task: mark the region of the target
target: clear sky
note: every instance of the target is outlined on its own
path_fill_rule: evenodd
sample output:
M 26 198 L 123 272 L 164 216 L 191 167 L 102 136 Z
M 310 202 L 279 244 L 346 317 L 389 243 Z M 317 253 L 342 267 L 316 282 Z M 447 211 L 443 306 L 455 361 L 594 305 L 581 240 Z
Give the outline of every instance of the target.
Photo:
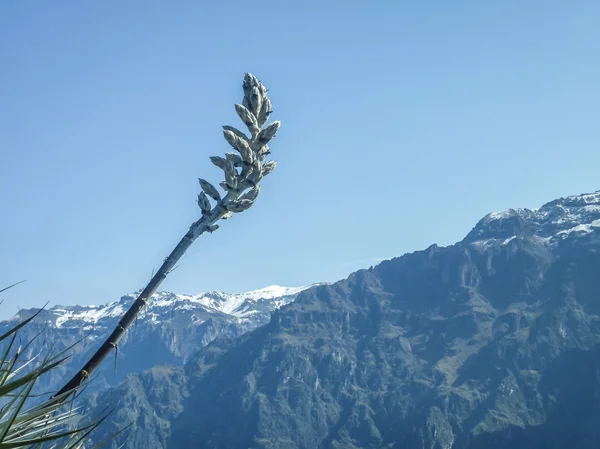
M 142 287 L 199 214 L 195 201 L 198 176 L 219 183 L 222 174 L 208 159 L 229 150 L 221 132 L 221 124 L 240 125 L 232 104 L 241 101 L 243 72 L 251 71 L 270 89 L 275 119 L 283 122 L 272 149 L 279 168 L 263 182 L 261 195 L 252 209 L 225 222 L 215 234 L 200 237 L 160 289 L 186 294 L 218 289 L 236 293 L 273 284 L 292 286 L 340 279 L 359 268 L 433 244 L 448 245 L 462 239 L 485 213 L 510 207 L 537 207 L 555 198 L 600 189 L 600 2 L 596 1 L 340 1 L 121 1 L 1 2 L 0 11 L 0 287 L 26 278 L 29 282 L 1 295 L 0 317 L 11 315 L 19 308 L 58 304 L 103 304 Z

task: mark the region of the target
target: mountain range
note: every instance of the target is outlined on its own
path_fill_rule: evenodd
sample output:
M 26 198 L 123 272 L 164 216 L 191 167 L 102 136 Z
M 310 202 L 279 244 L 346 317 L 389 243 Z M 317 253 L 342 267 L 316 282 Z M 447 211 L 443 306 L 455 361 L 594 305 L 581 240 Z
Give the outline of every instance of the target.
M 291 288 L 273 285 L 262 289 L 240 294 L 213 292 L 191 295 L 157 292 L 121 341 L 117 352 L 96 371 L 94 381 L 89 383 L 88 391 L 99 391 L 116 384 L 129 374 L 142 371 L 162 364 L 182 365 L 196 352 L 216 338 L 234 338 L 269 321 L 271 312 L 293 300 L 297 294 L 308 287 Z M 56 352 L 74 346 L 71 359 L 39 380 L 35 388 L 39 391 L 55 391 L 63 385 L 66 376 L 73 375 L 114 328 L 122 315 L 138 295 L 134 293 L 122 297 L 117 301 L 98 306 L 55 306 L 48 309 L 23 309 L 11 320 L 0 322 L 0 334 L 16 323 L 38 312 L 38 317 L 20 332 L 21 341 L 28 341 L 36 335 L 42 333 L 29 348 L 30 356 L 43 352 L 52 344 Z
M 315 448 L 478 449 L 590 449 L 600 445 L 600 192 L 560 198 L 534 210 L 514 209 L 488 214 L 458 243 L 445 247 L 433 246 L 357 272 L 334 284 L 318 285 L 303 290 L 250 331 L 228 338 L 214 338 L 198 350 L 188 351 L 183 363 L 162 365 L 127 375 L 119 384 L 87 395 L 83 405 L 94 411 L 115 406 L 115 415 L 93 436 L 97 443 L 127 423 L 132 427 L 111 443 L 114 449 L 124 442 L 131 449 L 178 448 L 311 449 Z

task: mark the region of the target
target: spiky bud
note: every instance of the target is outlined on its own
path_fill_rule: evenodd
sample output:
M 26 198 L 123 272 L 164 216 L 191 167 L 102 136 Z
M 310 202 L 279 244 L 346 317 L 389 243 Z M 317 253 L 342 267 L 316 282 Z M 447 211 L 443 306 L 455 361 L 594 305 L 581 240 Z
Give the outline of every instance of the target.
M 257 86 L 260 84 L 258 80 L 255 76 L 250 73 L 245 73 L 243 83 L 243 87 L 244 95 L 245 97 L 249 97 L 253 87 Z
M 225 125 L 221 127 L 225 130 L 233 132 L 238 137 L 244 140 L 249 141 L 249 138 L 243 132 L 236 128 L 231 126 Z
M 224 171 L 226 174 L 230 174 L 232 176 L 237 176 L 237 172 L 235 167 L 233 163 L 230 161 L 226 159 L 225 160 L 224 167 Z
M 250 208 L 253 204 L 253 202 L 249 200 L 243 199 L 245 200 L 236 200 L 229 203 L 227 205 L 228 210 L 231 212 L 237 213 L 242 212 Z
M 238 141 L 240 138 L 233 132 L 228 130 L 224 130 L 223 133 L 224 136 L 227 141 L 233 148 L 237 149 Z
M 265 97 L 258 115 L 257 119 L 257 123 L 259 127 L 261 127 L 265 124 L 269 117 L 272 112 L 272 106 L 271 102 L 269 98 L 265 96 Z
M 254 86 L 251 91 L 249 97 L 250 109 L 252 113 L 257 117 L 260 112 L 263 101 L 263 97 L 260 90 L 258 86 Z
M 205 180 L 201 178 L 198 179 L 200 185 L 202 189 L 205 193 L 216 201 L 220 201 L 221 197 L 219 193 L 215 187 L 212 184 Z
M 204 192 L 201 192 L 198 196 L 197 203 L 201 210 L 203 215 L 209 214 L 212 208 L 212 207 L 209 200 Z
M 259 159 L 257 158 L 256 157 L 252 166 L 253 170 L 253 172 L 257 172 L 262 174 L 263 169 L 263 165 Z
M 252 164 L 255 159 L 255 155 L 248 144 L 244 141 L 240 139 L 238 139 L 239 146 L 238 149 L 244 162 L 247 164 Z
M 211 162 L 224 171 L 225 180 L 218 184 L 229 194 L 224 198 L 210 182 L 200 178 L 199 182 L 203 192 L 198 195 L 198 203 L 207 219 L 214 216 L 209 214 L 212 210 L 219 211 L 219 218 L 226 219 L 230 218 L 234 212 L 241 212 L 250 208 L 259 195 L 260 189 L 259 183 L 263 177 L 273 171 L 276 165 L 276 161 L 270 161 L 263 164 L 270 152 L 268 143 L 276 136 L 280 126 L 279 121 L 266 125 L 272 110 L 272 105 L 267 95 L 267 90 L 254 75 L 246 72 L 243 83 L 244 97 L 242 103 L 235 105 L 236 112 L 250 131 L 250 136 L 232 126 L 223 126 L 224 137 L 236 152 L 227 152 L 224 157 L 215 156 L 211 157 Z M 217 207 L 225 207 L 226 210 L 218 209 L 212 209 L 209 198 L 218 202 Z M 211 232 L 217 229 L 217 225 L 206 224 L 204 230 Z
M 277 161 L 269 161 L 265 163 L 264 163 L 262 167 L 262 175 L 265 176 L 271 173 L 275 168 L 277 164 Z
M 219 156 L 211 156 L 210 159 L 213 164 L 221 169 L 225 171 L 226 167 L 229 162 L 225 159 Z
M 236 172 L 226 171 L 225 172 L 225 182 L 230 188 L 234 190 L 238 188 L 238 177 Z
M 275 136 L 280 126 L 280 121 L 276 121 L 266 126 L 263 130 L 261 130 L 256 139 L 257 142 L 262 145 L 268 144 Z
M 235 135 L 232 131 L 224 130 L 223 133 L 225 138 L 232 147 L 238 151 L 239 151 L 243 160 L 246 164 L 250 164 L 254 161 L 254 156 L 253 152 L 248 143 L 244 140 Z
M 249 145 L 246 140 L 239 137 L 233 132 L 228 130 L 223 130 L 223 134 L 228 143 L 235 149 L 241 153 L 247 147 L 249 150 Z
M 268 145 L 264 145 L 260 146 L 256 143 L 253 147 L 258 149 L 255 150 L 257 157 L 261 162 L 265 160 L 268 155 L 271 154 L 270 150 Z
M 243 200 L 248 200 L 254 202 L 257 198 L 259 194 L 260 190 L 260 185 L 256 185 L 245 193 L 238 199 Z
M 261 171 L 253 170 L 253 171 L 246 179 L 247 183 L 252 186 L 256 186 L 262 180 L 263 176 L 262 169 Z
M 225 155 L 227 160 L 228 160 L 236 166 L 241 166 L 243 162 L 243 159 L 238 153 L 228 152 Z
M 247 108 L 244 106 L 236 103 L 235 108 L 237 113 L 241 119 L 248 128 L 253 136 L 257 135 L 260 130 L 258 124 L 256 116 Z

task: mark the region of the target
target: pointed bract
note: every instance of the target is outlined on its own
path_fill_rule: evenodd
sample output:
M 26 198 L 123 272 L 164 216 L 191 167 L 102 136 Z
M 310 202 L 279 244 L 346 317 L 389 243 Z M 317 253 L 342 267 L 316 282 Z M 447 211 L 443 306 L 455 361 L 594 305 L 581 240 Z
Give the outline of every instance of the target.
M 244 96 L 242 103 L 242 105 L 250 110 L 252 106 L 250 100 L 248 96 Z
M 255 155 L 248 144 L 245 142 L 238 139 L 240 153 L 243 160 L 246 164 L 252 164 L 255 159 Z
M 216 201 L 220 201 L 221 199 L 220 193 L 217 190 L 212 184 L 205 180 L 201 178 L 198 179 L 198 180 L 201 187 L 205 193 Z
M 230 188 L 234 190 L 237 189 L 238 185 L 238 178 L 236 174 L 228 171 L 226 171 L 225 174 L 225 182 Z
M 239 199 L 242 200 L 248 200 L 254 202 L 257 198 L 259 194 L 260 190 L 260 185 L 257 185 L 242 195 Z
M 212 207 L 209 200 L 204 192 L 201 192 L 198 196 L 197 202 L 203 214 L 204 215 L 210 213 Z
M 227 160 L 228 160 L 234 164 L 234 166 L 241 166 L 243 162 L 243 159 L 238 153 L 228 152 L 225 154 Z
M 261 96 L 264 98 L 262 99 L 266 98 L 267 94 L 267 90 L 265 86 L 259 81 L 258 83 L 258 87 L 260 91 Z
M 271 102 L 269 98 L 265 97 L 264 101 L 263 102 L 259 113 L 257 119 L 257 123 L 259 127 L 262 127 L 267 121 L 269 117 L 272 112 L 272 107 Z
M 240 175 L 240 179 L 238 182 L 238 190 L 243 190 L 241 187 L 241 181 L 245 179 L 249 176 L 250 176 L 254 169 L 254 165 L 249 164 L 245 164 Z
M 226 183 L 226 181 L 221 181 L 219 184 L 224 190 L 229 191 L 233 189 L 233 188 Z
M 222 169 L 222 170 L 226 170 L 226 166 L 228 162 L 227 160 L 219 156 L 211 156 L 210 159 L 213 164 L 218 167 Z
M 236 136 L 248 142 L 249 142 L 250 139 L 244 133 L 238 129 L 234 127 L 226 125 L 223 125 L 222 127 L 224 131 L 225 130 L 233 132 Z
M 258 151 L 256 151 L 258 158 L 261 162 L 265 160 L 268 156 L 271 153 L 268 145 L 261 145 L 263 146 L 259 147 Z
M 275 168 L 277 164 L 277 161 L 269 161 L 263 164 L 263 168 L 262 175 L 265 176 L 271 173 Z
M 249 73 L 245 73 L 243 84 L 244 100 L 248 100 L 248 104 L 244 103 L 243 104 L 250 109 L 252 107 L 248 107 L 250 103 L 249 102 L 253 88 L 258 87 L 260 83 L 257 78 L 253 75 Z
M 257 78 L 253 75 L 252 74 L 247 72 L 244 76 L 243 85 L 243 90 L 245 95 L 248 96 L 250 93 L 253 87 L 258 86 L 259 83 Z
M 275 121 L 267 126 L 261 130 L 256 139 L 260 144 L 266 144 L 270 142 L 275 136 L 280 126 L 280 121 Z
M 263 165 L 260 160 L 259 158 L 255 158 L 255 159 L 252 166 L 253 168 L 253 172 L 256 172 L 262 174 L 263 170 Z
M 254 159 L 254 155 L 248 143 L 244 140 L 236 136 L 233 132 L 228 130 L 223 130 L 224 137 L 233 148 L 240 152 L 243 161 L 248 164 L 252 163 Z
M 235 107 L 237 114 L 248 128 L 252 135 L 254 136 L 260 131 L 256 117 L 249 109 L 242 105 L 236 103 Z
M 247 178 L 248 183 L 253 186 L 258 185 L 258 183 L 262 180 L 263 176 L 263 175 L 262 171 L 253 171 Z
M 224 130 L 223 133 L 224 136 L 227 141 L 233 148 L 237 149 L 238 142 L 240 139 L 235 133 L 229 130 Z
M 253 201 L 248 200 L 244 199 L 245 200 L 238 200 L 230 202 L 227 206 L 228 210 L 232 212 L 237 213 L 242 212 L 248 209 L 253 205 Z
M 225 173 L 230 175 L 233 176 L 237 176 L 237 172 L 235 167 L 233 163 L 230 161 L 226 159 L 225 158 L 224 169 Z
M 262 106 L 263 100 L 260 89 L 257 86 L 253 87 L 249 97 L 250 105 L 250 111 L 257 117 L 260 112 Z

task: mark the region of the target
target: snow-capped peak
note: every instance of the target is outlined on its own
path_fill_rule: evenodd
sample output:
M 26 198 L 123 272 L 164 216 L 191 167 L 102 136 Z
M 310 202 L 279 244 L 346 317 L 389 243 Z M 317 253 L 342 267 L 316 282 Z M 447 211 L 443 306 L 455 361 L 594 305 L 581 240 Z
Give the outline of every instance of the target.
M 570 196 L 552 201 L 537 209 L 510 209 L 486 215 L 465 238 L 466 242 L 484 246 L 489 243 L 503 242 L 504 244 L 516 237 L 536 237 L 550 244 L 556 244 L 568 237 L 587 237 L 600 230 L 600 191 L 596 192 Z
M 240 294 L 240 296 L 243 296 L 249 299 L 270 299 L 278 297 L 293 295 L 297 294 L 311 286 L 297 287 L 285 287 L 277 285 L 272 285 L 264 288 Z
M 230 293 L 213 291 L 194 295 L 178 294 L 167 292 L 156 292 L 148 302 L 142 313 L 153 322 L 159 322 L 162 314 L 187 310 L 200 313 L 215 313 L 229 315 L 238 319 L 245 319 L 256 313 L 268 313 L 292 302 L 299 293 L 317 284 L 300 287 L 288 287 L 273 285 L 260 289 L 242 293 Z M 49 321 L 57 327 L 77 327 L 88 329 L 106 320 L 111 321 L 123 315 L 138 295 L 140 291 L 123 296 L 120 300 L 97 306 L 92 305 L 80 306 L 54 306 L 48 310 Z

